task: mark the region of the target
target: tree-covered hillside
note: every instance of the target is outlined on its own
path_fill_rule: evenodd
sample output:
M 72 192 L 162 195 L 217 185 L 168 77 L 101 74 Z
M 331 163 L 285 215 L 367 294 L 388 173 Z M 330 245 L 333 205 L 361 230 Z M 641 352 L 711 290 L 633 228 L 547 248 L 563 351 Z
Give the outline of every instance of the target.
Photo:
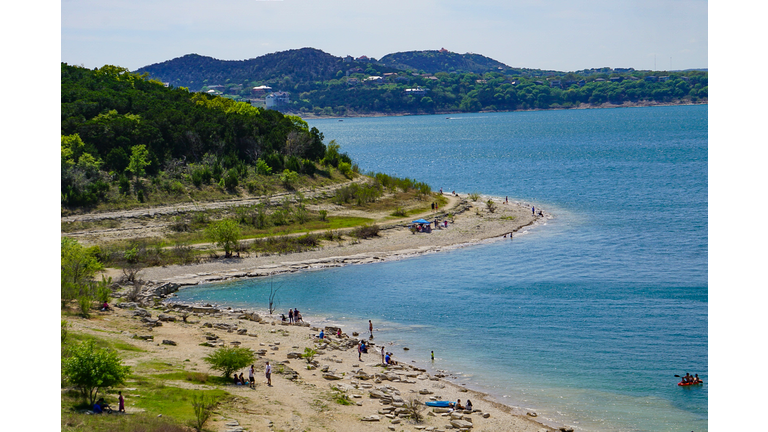
M 423 51 L 412 51 L 389 54 L 381 58 L 378 62 L 384 65 L 403 70 L 409 70 L 420 71 L 424 73 L 450 72 L 463 73 L 483 73 L 493 71 L 510 70 L 509 66 L 497 61 L 479 54 L 460 54 L 444 50 L 427 50 Z
M 304 48 L 237 62 L 222 61 L 192 55 L 140 69 L 156 79 L 176 85 L 189 85 L 192 91 L 206 91 L 214 89 L 233 99 L 264 105 L 264 94 L 254 93 L 253 87 L 267 85 L 275 92 L 288 92 L 289 101 L 278 107 L 280 111 L 302 115 L 338 116 L 528 110 L 596 106 L 607 103 L 619 105 L 630 103 L 689 103 L 706 102 L 708 95 L 708 73 L 704 71 L 659 72 L 604 68 L 567 72 L 514 68 L 478 54 L 459 54 L 446 51 L 414 51 L 386 55 L 379 61 L 336 57 L 315 49 Z
M 183 194 L 187 183 L 203 189 L 208 184 L 218 184 L 224 189 L 231 189 L 247 180 L 264 181 L 253 176 L 284 172 L 314 174 L 319 161 L 329 162 L 334 166 L 352 162 L 333 145 L 327 150 L 321 133 L 315 128 L 310 129 L 300 118 L 254 107 L 249 104 L 199 93 L 191 93 L 183 88 L 167 88 L 162 84 L 119 67 L 109 66 L 91 70 L 61 63 L 61 190 L 63 207 L 88 206 L 107 201 L 145 200 L 154 191 Z

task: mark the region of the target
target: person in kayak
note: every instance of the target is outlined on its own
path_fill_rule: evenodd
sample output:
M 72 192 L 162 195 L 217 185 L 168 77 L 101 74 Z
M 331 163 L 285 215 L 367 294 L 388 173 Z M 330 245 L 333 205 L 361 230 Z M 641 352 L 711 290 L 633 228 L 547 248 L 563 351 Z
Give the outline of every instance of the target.
M 699 384 L 703 383 L 703 379 L 702 381 L 698 376 L 696 373 L 693 379 L 693 383 L 698 384 Z

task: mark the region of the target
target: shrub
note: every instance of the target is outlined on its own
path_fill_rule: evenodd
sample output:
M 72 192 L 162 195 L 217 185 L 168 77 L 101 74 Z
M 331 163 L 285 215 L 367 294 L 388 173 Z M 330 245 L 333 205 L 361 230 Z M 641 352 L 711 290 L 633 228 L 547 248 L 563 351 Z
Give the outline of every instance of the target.
M 130 367 L 122 365 L 122 362 L 115 351 L 107 349 L 96 349 L 92 340 L 88 340 L 71 348 L 69 357 L 62 359 L 62 373 L 68 382 L 79 389 L 84 398 L 92 405 L 95 401 L 99 390 L 122 384 L 130 373 Z
M 406 211 L 401 207 L 397 207 L 395 211 L 392 214 L 392 216 L 396 216 L 403 217 L 407 216 L 407 211 Z
M 263 160 L 259 158 L 256 163 L 256 172 L 261 175 L 265 175 L 267 176 L 272 174 L 272 168 Z
M 322 221 L 326 221 L 327 219 L 328 212 L 325 210 L 320 210 L 319 212 L 320 220 Z
M 227 378 L 235 371 L 243 368 L 254 362 L 254 355 L 250 349 L 239 347 L 223 347 L 218 349 L 213 353 L 203 358 L 204 361 L 210 364 L 212 369 L 221 371 L 224 377 Z
M 494 213 L 497 207 L 495 202 L 491 199 L 490 199 L 485 203 L 487 207 L 487 208 L 490 213 Z
M 365 239 L 377 236 L 379 235 L 380 227 L 374 224 L 375 225 L 367 225 L 360 227 L 356 228 L 351 234 L 359 239 Z
M 471 200 L 475 202 L 480 198 L 480 194 L 477 192 L 473 192 L 468 195 L 468 196 Z
M 65 343 L 68 336 L 68 325 L 66 321 L 62 320 L 61 323 L 61 342 L 62 346 Z
M 353 172 L 351 164 L 346 162 L 340 162 L 338 166 L 338 170 L 346 177 L 349 179 L 351 179 L 353 175 Z
M 285 169 L 281 175 L 280 180 L 287 189 L 293 189 L 295 185 L 299 178 L 299 174 L 295 172 L 288 169 Z
M 228 170 L 223 178 L 224 182 L 224 186 L 228 189 L 233 189 L 239 185 L 238 177 L 238 173 L 236 169 L 233 168 Z
M 85 318 L 90 318 L 90 312 L 92 305 L 92 298 L 88 295 L 83 295 L 78 298 L 78 306 L 82 316 Z
M 308 363 L 313 361 L 314 357 L 317 353 L 317 351 L 309 347 L 306 347 L 303 354 L 302 355 L 303 358 L 307 360 Z
M 216 405 L 216 403 L 213 399 L 208 397 L 204 394 L 193 394 L 192 404 L 195 415 L 195 419 L 192 423 L 192 427 L 199 432 L 203 430 L 203 426 L 211 416 Z

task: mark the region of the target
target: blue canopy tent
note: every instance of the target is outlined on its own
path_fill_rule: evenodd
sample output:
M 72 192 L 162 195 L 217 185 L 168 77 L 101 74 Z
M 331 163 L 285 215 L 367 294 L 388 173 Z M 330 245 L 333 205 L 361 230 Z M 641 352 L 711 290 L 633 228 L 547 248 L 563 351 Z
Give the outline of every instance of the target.
M 430 224 L 430 222 L 424 219 L 420 219 L 413 221 L 412 224 Z

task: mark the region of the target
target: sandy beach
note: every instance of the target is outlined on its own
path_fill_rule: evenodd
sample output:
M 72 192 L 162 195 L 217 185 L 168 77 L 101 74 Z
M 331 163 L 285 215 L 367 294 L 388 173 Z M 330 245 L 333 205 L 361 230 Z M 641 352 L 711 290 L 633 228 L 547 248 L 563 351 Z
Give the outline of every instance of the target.
M 387 340 L 370 339 L 363 322 L 357 337 L 345 332 L 339 338 L 335 334 L 323 340 L 317 339 L 320 329 L 310 324 L 288 325 L 275 316 L 258 317 L 259 321 L 239 310 L 206 311 L 192 314 L 183 323 L 179 309 L 171 307 L 145 308 L 124 304 L 110 312 L 99 312 L 99 319 L 67 318 L 72 331 L 101 336 L 108 331 L 112 338 L 141 348 L 143 352 L 132 353 L 123 362 L 133 367 L 148 362 L 168 364 L 168 371 L 182 369 L 186 371 L 215 374 L 202 359 L 218 346 L 239 346 L 249 348 L 257 353 L 255 387 L 228 385 L 224 388 L 236 398 L 220 407 L 206 426 L 209 430 L 282 431 L 323 430 L 344 432 L 361 431 L 434 431 L 457 430 L 540 432 L 558 430 L 536 422 L 533 414 L 496 403 L 484 394 L 452 384 L 448 379 L 428 374 L 425 370 L 406 364 L 384 367 L 381 363 L 380 349 L 387 346 Z M 413 398 L 421 403 L 431 400 L 472 401 L 475 411 L 471 413 L 424 407 L 422 424 L 397 416 L 399 406 Z M 141 411 L 133 402 L 142 396 L 128 381 L 122 389 L 126 399 L 126 410 L 129 415 Z M 307 360 L 295 357 L 307 347 L 316 349 L 317 368 L 309 369 Z M 205 389 L 214 387 L 182 381 L 167 381 L 164 385 Z M 358 339 L 371 343 L 369 351 L 358 360 L 357 345 Z M 149 313 L 152 320 L 163 319 L 160 326 L 150 327 L 136 311 Z M 330 396 L 338 392 L 346 394 L 352 405 L 339 405 Z M 267 385 L 264 371 L 267 360 L 273 366 L 272 387 Z M 326 328 L 325 335 L 331 334 L 334 329 Z M 201 346 L 207 340 L 213 347 Z M 247 378 L 248 370 L 240 370 Z

